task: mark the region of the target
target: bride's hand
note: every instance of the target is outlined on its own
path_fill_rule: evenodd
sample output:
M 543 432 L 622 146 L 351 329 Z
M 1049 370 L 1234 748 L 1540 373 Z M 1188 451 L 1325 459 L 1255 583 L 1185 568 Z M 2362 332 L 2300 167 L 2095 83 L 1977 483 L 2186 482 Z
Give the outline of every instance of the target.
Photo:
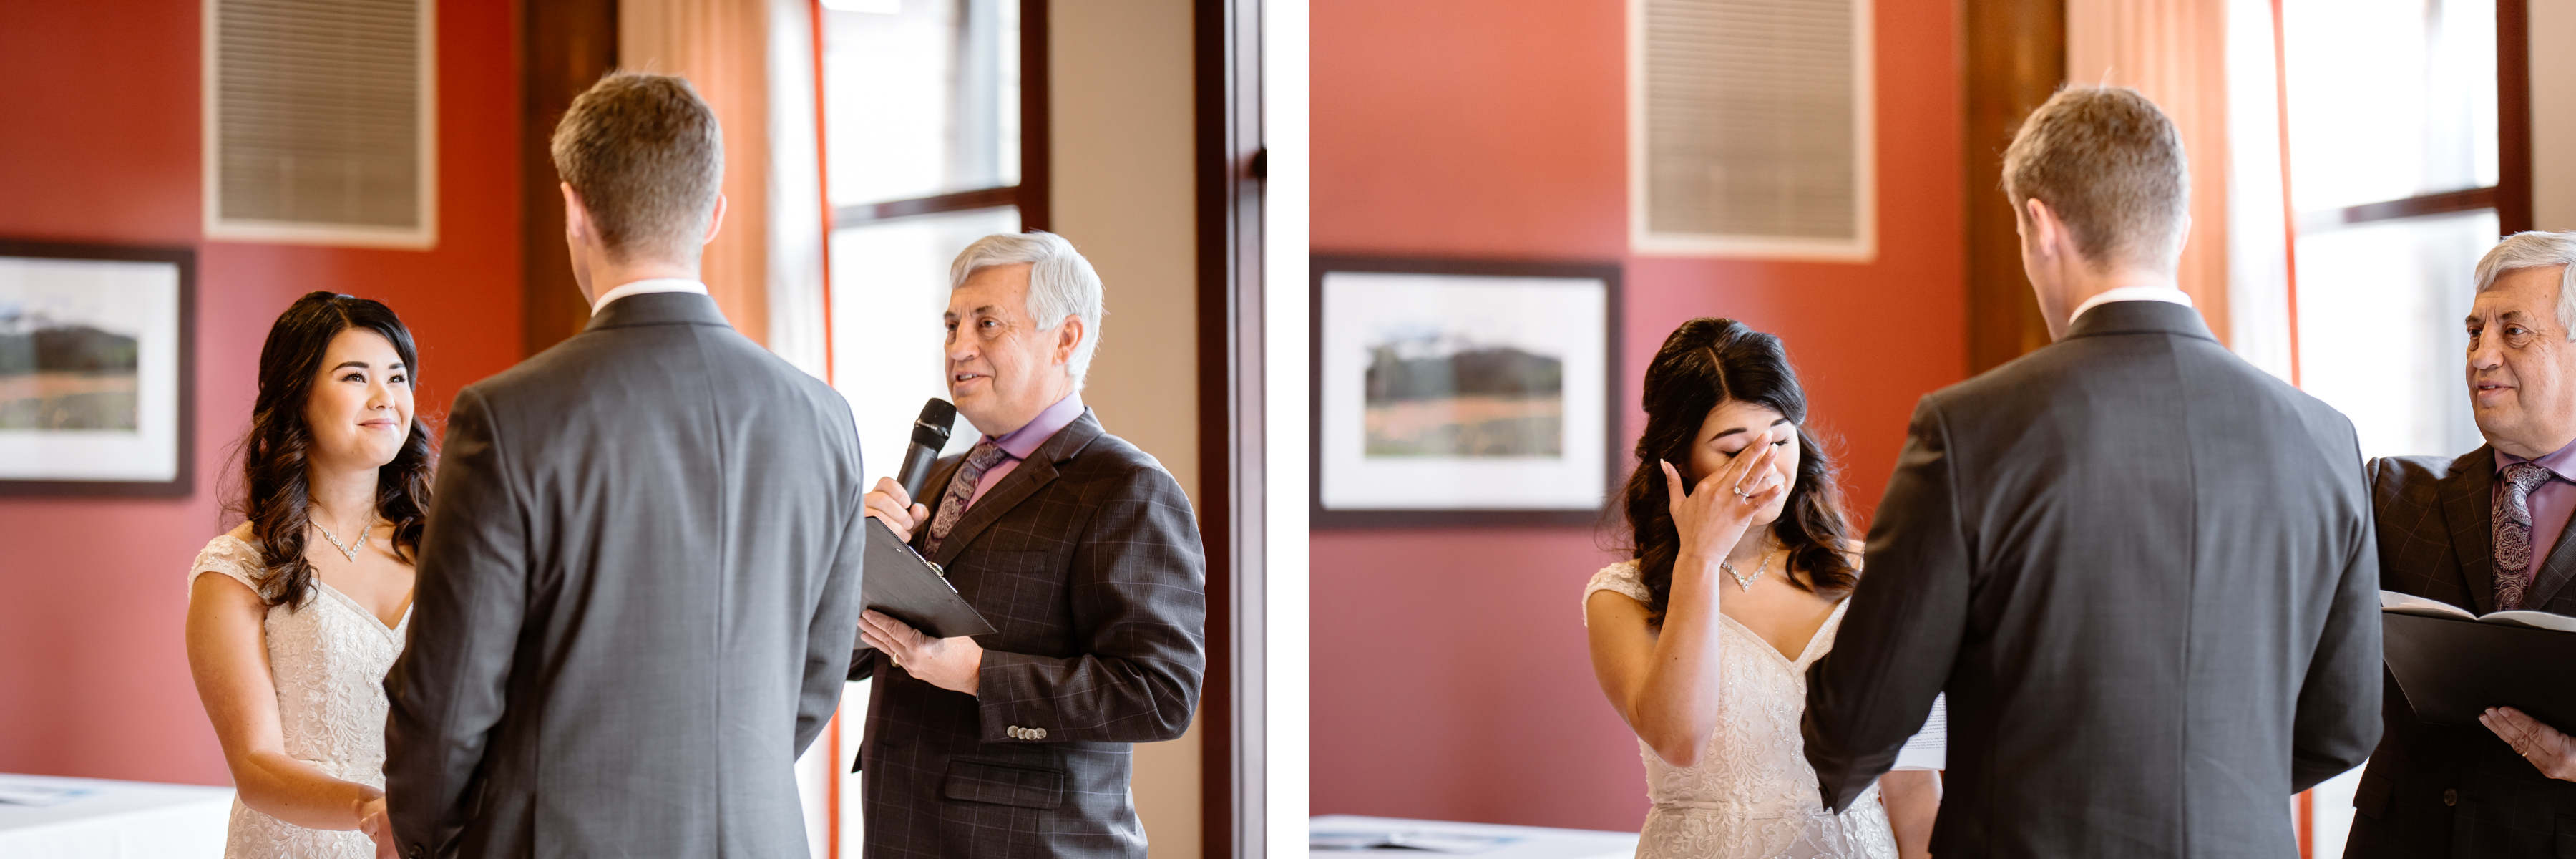
M 398 852 L 390 826 L 385 799 L 380 794 L 363 801 L 357 806 L 358 822 L 357 829 L 371 838 L 376 848 L 376 855 L 382 859 L 396 859 Z
M 1750 439 L 1746 447 L 1724 468 L 1700 480 L 1695 490 L 1685 494 L 1682 476 L 1668 460 L 1661 463 L 1667 479 L 1669 509 L 1680 538 L 1679 555 L 1684 558 L 1694 558 L 1703 564 L 1723 560 L 1740 540 L 1755 514 L 1788 489 L 1772 465 L 1779 449 L 1770 443 L 1775 431 L 1766 430 Z

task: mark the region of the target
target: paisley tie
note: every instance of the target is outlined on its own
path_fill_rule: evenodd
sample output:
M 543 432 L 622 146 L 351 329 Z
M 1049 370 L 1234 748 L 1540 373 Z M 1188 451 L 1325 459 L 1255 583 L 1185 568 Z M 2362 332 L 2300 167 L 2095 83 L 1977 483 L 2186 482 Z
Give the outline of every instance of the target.
M 988 439 L 980 441 L 968 451 L 960 468 L 948 483 L 935 513 L 925 543 L 926 555 L 936 556 L 941 544 L 962 517 L 986 471 L 1010 455 Z
M 2495 566 L 2496 604 L 2499 610 L 2519 609 L 2531 578 L 2532 546 L 2532 515 L 2528 501 L 2531 491 L 2554 476 L 2548 469 L 2531 462 L 2509 464 L 2502 472 L 2504 486 L 2494 499 L 2492 515 Z

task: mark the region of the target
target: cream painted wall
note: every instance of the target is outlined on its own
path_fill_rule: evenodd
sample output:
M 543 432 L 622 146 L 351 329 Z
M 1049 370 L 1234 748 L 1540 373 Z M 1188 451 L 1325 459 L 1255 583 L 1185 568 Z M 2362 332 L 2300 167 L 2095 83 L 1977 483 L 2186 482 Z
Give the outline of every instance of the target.
M 1192 12 L 1187 0 L 1081 0 L 1050 5 L 1052 229 L 1075 243 L 1103 278 L 1106 314 L 1083 396 L 1108 430 L 1158 457 L 1196 502 L 1200 494 L 1198 458 Z M 1201 732 L 1195 726 L 1179 741 L 1137 746 L 1133 790 L 1154 859 L 1195 859 L 1201 855 Z
M 2576 230 L 2576 51 L 2570 51 L 2565 36 L 2576 33 L 2576 0 L 2531 0 L 2528 4 L 2529 25 L 2531 117 L 2532 121 L 2534 222 L 2537 229 L 2562 231 Z

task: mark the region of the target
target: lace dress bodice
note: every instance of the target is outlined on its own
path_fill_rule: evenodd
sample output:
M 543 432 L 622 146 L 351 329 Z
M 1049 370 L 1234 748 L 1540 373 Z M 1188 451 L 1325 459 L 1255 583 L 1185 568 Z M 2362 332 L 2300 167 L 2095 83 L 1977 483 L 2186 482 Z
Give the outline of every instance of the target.
M 1848 603 L 1837 606 L 1797 657 L 1791 660 L 1747 627 L 1721 615 L 1718 625 L 1720 704 L 1716 729 L 1693 767 L 1675 767 L 1665 762 L 1642 740 L 1638 743 L 1647 770 L 1650 810 L 1636 855 L 1644 859 L 1891 859 L 1897 855 L 1890 823 L 1873 784 L 1842 816 L 1823 811 L 1817 777 L 1804 756 L 1800 724 L 1805 701 L 1807 668 L 1829 650 Z M 1591 579 L 1583 597 L 1606 589 L 1645 602 L 1651 601 L 1632 560 L 1604 568 Z
M 410 613 L 392 628 L 358 602 L 316 578 L 301 607 L 274 606 L 267 610 L 263 626 L 267 657 L 278 700 L 278 713 L 285 752 L 333 777 L 383 787 L 384 735 L 388 706 L 381 683 L 402 648 Z M 289 824 L 236 802 L 231 813 L 226 852 L 228 859 L 279 857 L 373 857 L 374 844 L 357 831 L 314 830 Z M 228 534 L 216 537 L 198 556 L 188 578 L 192 587 L 197 575 L 220 573 L 266 595 L 259 553 L 250 543 Z

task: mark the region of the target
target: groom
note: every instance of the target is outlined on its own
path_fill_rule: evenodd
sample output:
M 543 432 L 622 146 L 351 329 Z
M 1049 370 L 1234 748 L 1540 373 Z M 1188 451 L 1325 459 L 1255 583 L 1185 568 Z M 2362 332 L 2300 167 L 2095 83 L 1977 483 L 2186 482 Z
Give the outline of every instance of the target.
M 713 114 L 684 79 L 615 73 L 578 98 L 556 128 L 551 151 L 563 182 L 570 261 L 594 314 L 582 333 L 457 395 L 420 557 L 409 645 L 384 682 L 390 703 L 385 770 L 391 825 L 401 856 L 807 856 L 808 846 L 793 765 L 836 709 L 858 624 L 864 487 L 852 415 L 841 396 L 731 329 L 698 279 L 700 249 L 721 222 L 721 135 Z
M 2127 88 L 2068 87 L 2034 111 L 2006 152 L 2002 174 L 2017 217 L 2025 268 L 2056 343 L 1922 400 L 1869 536 L 1865 566 L 1833 651 L 1811 669 L 1803 735 L 1828 808 L 1844 809 L 1883 772 L 1941 691 L 1949 692 L 1949 785 L 1932 837 L 1937 856 L 2294 856 L 2290 796 L 2362 761 L 2379 737 L 2380 643 L 2371 505 L 2351 424 L 2331 408 L 2238 359 L 2214 339 L 2173 277 L 2188 223 L 2186 159 L 2174 127 L 2150 101 Z

